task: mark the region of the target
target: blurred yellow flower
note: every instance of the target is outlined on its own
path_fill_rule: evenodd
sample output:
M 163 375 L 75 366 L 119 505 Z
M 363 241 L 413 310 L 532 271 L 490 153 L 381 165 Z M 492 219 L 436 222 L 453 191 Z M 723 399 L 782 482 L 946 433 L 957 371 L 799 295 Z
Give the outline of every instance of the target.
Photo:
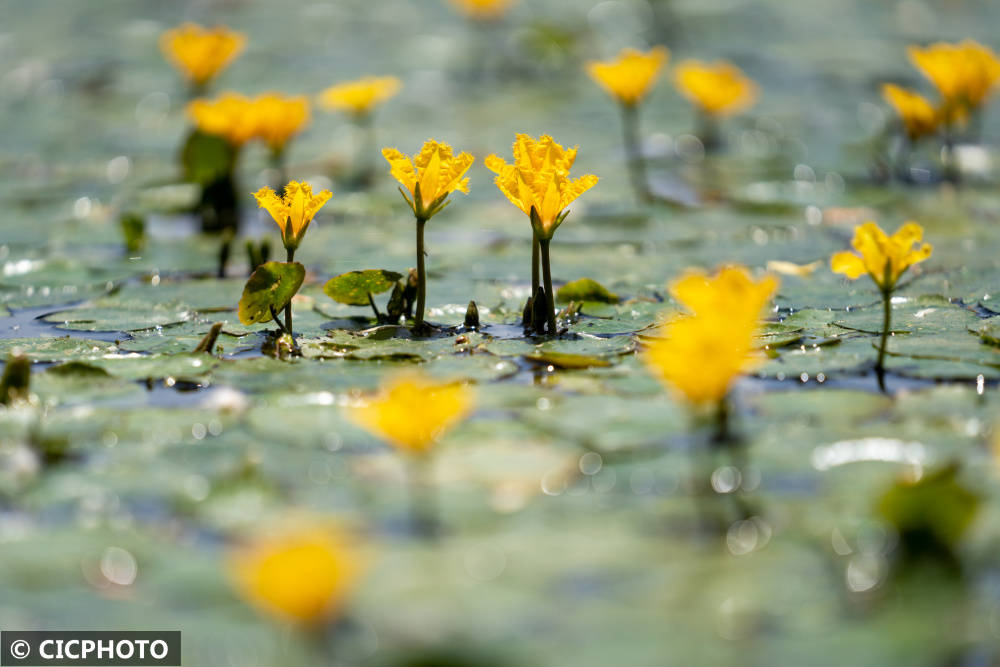
M 420 152 L 411 159 L 395 148 L 383 148 L 383 155 L 390 165 L 391 175 L 399 181 L 412 197 L 407 199 L 417 218 L 426 220 L 441 210 L 445 204 L 445 200 L 450 193 L 457 190 L 467 194 L 469 179 L 464 176 L 474 161 L 474 157 L 465 151 L 454 157 L 451 145 L 429 139 L 424 144 Z
M 587 70 L 592 79 L 600 85 L 613 97 L 624 105 L 636 105 L 651 90 L 659 73 L 669 58 L 669 51 L 664 47 L 656 47 L 645 53 L 631 48 L 623 49 L 614 61 L 592 61 L 587 64 Z
M 672 317 L 659 330 L 660 335 L 651 342 L 644 356 L 647 365 L 658 379 L 696 405 L 715 403 L 723 400 L 736 377 L 753 367 L 760 359 L 755 353 L 755 336 L 759 331 L 762 311 L 778 287 L 778 280 L 768 275 L 755 282 L 744 267 L 724 267 L 714 277 L 699 271 L 689 271 L 671 285 L 671 293 L 690 312 Z
M 265 93 L 254 99 L 252 110 L 256 127 L 256 135 L 265 142 L 272 152 L 282 151 L 290 138 L 302 130 L 309 120 L 309 106 L 307 98 L 303 96 L 287 96 L 277 93 Z
M 778 288 L 778 280 L 768 274 L 755 281 L 745 267 L 735 265 L 721 268 L 714 276 L 700 270 L 689 270 L 670 285 L 670 292 L 673 298 L 679 302 L 690 312 L 696 315 L 704 315 L 722 313 L 735 324 L 747 323 L 751 326 L 756 326 L 764 308 Z
M 753 335 L 744 329 L 731 327 L 723 314 L 677 316 L 667 322 L 660 330 L 661 337 L 651 341 L 645 353 L 644 358 L 653 375 L 671 389 L 675 390 L 693 404 L 700 405 L 716 403 L 724 399 L 732 383 L 737 377 L 753 367 L 756 361 L 753 355 Z
M 831 259 L 831 270 L 845 275 L 853 280 L 867 273 L 885 295 L 892 291 L 901 275 L 911 266 L 925 260 L 931 256 L 932 246 L 921 242 L 923 235 L 923 228 L 915 222 L 906 222 L 891 238 L 874 222 L 869 221 L 856 228 L 852 244 L 858 254 L 848 251 L 836 252 Z
M 694 60 L 689 60 L 678 64 L 674 73 L 675 84 L 682 95 L 704 112 L 711 115 L 732 115 L 746 110 L 755 103 L 758 90 L 756 84 L 734 65 L 725 61 L 707 63 Z
M 451 5 L 459 11 L 471 19 L 484 21 L 497 19 L 501 17 L 515 4 L 517 0 L 450 0 Z
M 160 39 L 160 47 L 166 58 L 187 78 L 198 87 L 204 85 L 232 62 L 243 49 L 246 39 L 244 34 L 220 26 L 209 29 L 194 23 L 185 23 L 163 33 Z
M 994 90 L 1000 78 L 1000 61 L 992 50 L 972 40 L 966 40 L 957 44 L 938 42 L 923 48 L 912 46 L 907 50 L 911 61 L 937 89 L 943 100 L 946 122 L 963 122 L 970 111 L 979 108 Z
M 270 187 L 263 187 L 254 195 L 259 206 L 268 211 L 280 229 L 285 248 L 293 251 L 297 248 L 307 228 L 318 211 L 333 196 L 329 190 L 323 190 L 314 197 L 310 184 L 303 182 L 290 181 L 284 188 L 284 195 L 280 198 Z
M 924 136 L 932 134 L 937 130 L 941 116 L 926 98 L 915 92 L 887 82 L 882 88 L 883 97 L 894 109 L 900 118 L 908 136 L 912 140 L 916 140 Z
M 369 113 L 377 106 L 395 96 L 401 87 L 401 82 L 398 78 L 391 76 L 385 76 L 379 77 L 369 76 L 357 80 L 342 83 L 329 87 L 320 94 L 320 102 L 326 109 L 347 112 L 357 116 L 363 116 Z
M 349 415 L 357 424 L 404 452 L 418 455 L 426 453 L 444 433 L 466 417 L 473 407 L 472 389 L 460 384 L 436 382 L 418 373 L 408 373 L 399 376 L 389 382 L 380 393 L 365 400 L 362 405 L 349 409 Z
M 236 93 L 225 93 L 212 100 L 196 99 L 188 104 L 187 112 L 201 132 L 222 137 L 234 146 L 240 146 L 256 136 L 258 129 L 257 121 L 252 102 L 244 96 Z
M 518 134 L 513 146 L 514 164 L 509 164 L 502 158 L 494 154 L 486 157 L 485 165 L 496 174 L 495 182 L 497 186 L 510 201 L 532 219 L 532 226 L 540 239 L 550 239 L 568 213 L 567 207 L 582 194 L 594 186 L 599 180 L 596 175 L 585 175 L 575 180 L 570 178 L 569 171 L 575 160 L 578 147 L 566 150 L 550 136 L 544 134 L 537 140 L 528 135 Z
M 229 572 L 238 591 L 250 604 L 277 618 L 310 627 L 326 622 L 340 612 L 347 598 L 356 586 L 365 568 L 364 558 L 355 540 L 332 521 L 290 527 L 279 533 L 260 537 L 252 543 L 234 551 L 229 560 Z

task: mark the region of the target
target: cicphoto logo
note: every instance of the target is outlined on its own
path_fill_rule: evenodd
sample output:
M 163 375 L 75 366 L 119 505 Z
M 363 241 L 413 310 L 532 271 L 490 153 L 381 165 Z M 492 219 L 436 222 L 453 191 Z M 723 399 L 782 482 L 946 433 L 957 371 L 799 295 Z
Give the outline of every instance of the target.
M 0 665 L 33 665 L 37 666 L 62 665 L 87 665 L 96 667 L 111 666 L 121 667 L 134 666 L 181 666 L 181 633 L 177 631 L 145 631 L 125 632 L 103 631 L 0 631 Z

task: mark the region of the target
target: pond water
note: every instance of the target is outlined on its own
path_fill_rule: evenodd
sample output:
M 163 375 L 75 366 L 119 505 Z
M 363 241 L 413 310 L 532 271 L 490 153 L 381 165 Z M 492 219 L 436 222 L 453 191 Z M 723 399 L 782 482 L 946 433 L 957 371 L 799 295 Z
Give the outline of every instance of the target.
M 55 3 L 10 0 L 0 32 L 0 354 L 19 350 L 32 360 L 34 404 L 0 410 L 0 628 L 183 630 L 184 665 L 417 664 L 579 665 L 985 665 L 1000 662 L 1000 504 L 995 453 L 1000 355 L 994 302 L 1000 291 L 1000 194 L 994 169 L 1000 113 L 987 111 L 962 185 L 877 183 L 869 176 L 874 137 L 887 117 L 878 86 L 886 79 L 926 87 L 906 61 L 907 44 L 970 37 L 995 46 L 1000 5 L 986 0 L 800 0 L 523 0 L 497 25 L 475 27 L 437 0 L 346 0 L 289 5 L 256 1 Z M 321 291 L 328 277 L 356 269 L 407 270 L 414 262 L 413 220 L 382 163 L 371 191 L 353 191 L 348 182 L 358 136 L 345 117 L 314 108 L 310 128 L 289 148 L 288 173 L 334 191 L 296 255 L 308 276 L 292 307 L 305 357 L 281 361 L 260 352 L 272 324 L 243 326 L 235 314 L 248 269 L 240 237 L 223 278 L 215 278 L 220 240 L 197 233 L 190 188 L 176 183 L 187 93 L 156 47 L 159 33 L 185 19 L 230 25 L 248 34 L 248 49 L 214 84 L 216 90 L 313 94 L 336 82 L 367 74 L 395 74 L 404 86 L 374 119 L 378 143 L 412 153 L 430 136 L 475 154 L 470 189 L 427 225 L 429 320 L 459 328 L 471 299 L 480 308 L 481 331 L 425 339 L 357 334 L 371 325 L 369 309 L 336 304 Z M 676 310 L 665 285 L 686 268 L 737 262 L 761 271 L 773 260 L 821 265 L 807 276 L 784 275 L 761 343 L 769 357 L 734 387 L 732 423 L 740 448 L 712 448 L 709 429 L 650 377 L 636 353 L 659 314 Z M 372 553 L 369 569 L 324 648 L 261 617 L 239 599 L 226 575 L 227 546 L 255 526 L 301 512 L 338 516 L 363 533 Z M 597 173 L 602 181 L 576 203 L 552 243 L 554 281 L 591 277 L 622 298 L 621 304 L 587 304 L 565 338 L 525 339 L 518 324 L 529 284 L 531 241 L 528 222 L 498 191 L 482 159 L 492 151 L 508 157 L 515 132 L 546 133 L 581 149 L 573 173 Z M 629 188 L 616 108 L 583 72 L 583 63 L 621 48 L 663 43 L 680 58 L 730 58 L 760 84 L 759 104 L 722 125 L 724 151 L 704 155 L 690 110 L 664 76 L 641 110 L 652 189 L 672 202 L 637 206 Z M 466 380 L 475 388 L 476 411 L 443 441 L 433 464 L 443 535 L 433 542 L 410 535 L 404 465 L 395 453 L 348 421 L 340 408 L 399 369 L 417 366 L 436 378 Z M 872 371 L 882 316 L 877 289 L 830 273 L 828 260 L 868 218 L 890 229 L 917 219 L 935 250 L 895 294 L 885 394 Z M 897 480 L 932 475 L 954 462 L 958 484 L 978 497 L 978 510 L 948 558 L 901 563 L 902 537 L 878 507 Z M 264 150 L 250 145 L 241 159 L 243 237 L 280 239 L 248 194 L 273 179 Z M 125 251 L 119 218 L 127 210 L 145 213 L 150 237 L 142 250 Z M 192 354 L 214 322 L 223 322 L 219 355 Z M 124 551 L 135 563 L 125 580 L 107 568 Z M 585 355 L 591 368 L 566 368 L 558 354 Z M 930 148 L 914 158 L 918 169 L 935 163 Z

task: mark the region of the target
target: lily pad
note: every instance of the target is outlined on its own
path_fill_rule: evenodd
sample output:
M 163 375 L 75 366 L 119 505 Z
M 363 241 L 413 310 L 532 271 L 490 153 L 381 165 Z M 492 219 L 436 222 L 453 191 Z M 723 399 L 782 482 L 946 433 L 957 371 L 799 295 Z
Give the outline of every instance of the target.
M 369 305 L 369 294 L 380 294 L 393 288 L 398 280 L 402 278 L 402 274 L 382 269 L 374 269 L 348 272 L 332 278 L 325 284 L 323 290 L 325 294 L 335 301 L 349 305 L 364 306 Z
M 555 297 L 558 302 L 564 303 L 572 301 L 588 301 L 613 304 L 617 304 L 620 300 L 618 296 L 593 279 L 584 277 L 567 283 L 558 289 Z
M 247 282 L 239 302 L 238 314 L 240 322 L 245 325 L 267 322 L 273 318 L 273 314 L 283 310 L 301 286 L 305 276 L 305 267 L 297 262 L 282 262 L 270 261 L 258 267 Z

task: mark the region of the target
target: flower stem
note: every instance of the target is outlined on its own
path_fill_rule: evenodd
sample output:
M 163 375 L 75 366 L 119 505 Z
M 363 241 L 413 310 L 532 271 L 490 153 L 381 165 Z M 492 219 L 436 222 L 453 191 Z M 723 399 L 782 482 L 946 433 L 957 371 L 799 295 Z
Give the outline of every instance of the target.
M 270 167 L 277 172 L 277 177 L 278 181 L 274 189 L 278 197 L 284 197 L 285 187 L 287 180 L 287 169 L 284 146 L 280 149 L 272 150 L 270 157 Z
M 636 197 L 640 203 L 650 202 L 652 198 L 648 184 L 645 161 L 642 155 L 639 136 L 638 104 L 621 104 L 623 124 L 624 146 L 631 184 Z
M 426 297 L 426 281 L 425 262 L 424 239 L 424 228 L 427 220 L 417 216 L 416 223 L 417 223 L 416 240 L 417 264 L 417 299 L 415 319 L 415 328 L 419 330 L 423 327 Z
M 531 285 L 531 295 L 533 296 L 540 282 L 540 272 L 539 265 L 540 259 L 539 238 L 533 231 L 532 248 Z
M 555 335 L 557 330 L 552 286 L 549 249 L 550 239 L 539 239 L 539 243 L 543 276 L 548 327 L 548 331 L 550 335 Z
M 883 290 L 883 324 L 880 343 L 879 352 L 876 363 L 875 369 L 879 385 L 881 391 L 885 392 L 884 371 L 884 362 L 887 346 L 887 341 L 891 324 L 891 290 Z
M 292 324 L 292 310 L 291 299 L 285 307 L 285 328 L 288 334 L 294 338 Z M 290 263 L 294 261 L 294 249 L 290 248 L 287 248 L 287 262 Z
M 429 454 L 410 456 L 409 474 L 410 478 L 410 511 L 411 527 L 414 535 L 425 537 L 434 537 L 438 531 L 438 522 L 436 500 L 434 496 L 433 480 L 431 480 L 431 460 Z

